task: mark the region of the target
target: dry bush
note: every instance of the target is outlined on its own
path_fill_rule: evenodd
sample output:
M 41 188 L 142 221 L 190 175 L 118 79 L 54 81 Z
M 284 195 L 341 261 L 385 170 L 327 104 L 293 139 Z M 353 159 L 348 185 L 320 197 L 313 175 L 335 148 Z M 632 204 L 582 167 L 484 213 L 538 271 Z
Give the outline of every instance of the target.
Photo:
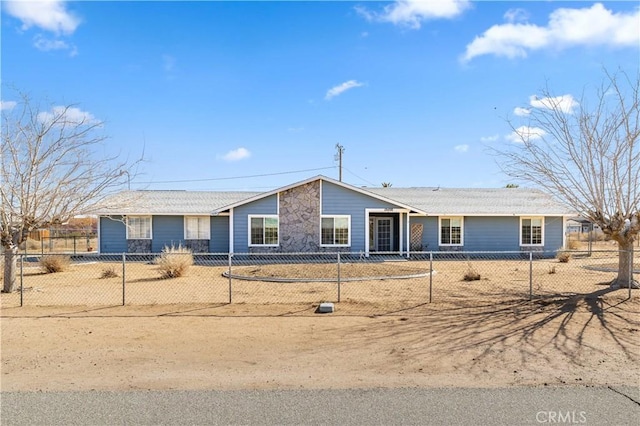
M 179 245 L 176 247 L 172 245 L 171 247 L 165 246 L 162 251 L 161 255 L 156 258 L 155 262 L 158 267 L 160 274 L 163 279 L 180 277 L 186 275 L 189 268 L 194 262 L 192 251 L 188 248 Z
M 104 279 L 109 278 L 115 278 L 119 277 L 119 275 L 116 270 L 114 266 L 111 265 L 106 267 L 102 269 L 101 273 L 100 278 Z
M 553 265 L 549 267 L 548 274 L 555 274 L 556 272 L 556 267 L 557 266 Z
M 557 256 L 557 260 L 562 263 L 568 263 L 571 258 L 571 254 L 567 252 L 558 252 Z
M 41 257 L 39 261 L 39 265 L 45 273 L 50 273 L 63 272 L 69 269 L 71 262 L 70 256 L 58 255 L 46 255 Z
M 577 240 L 570 240 L 567 245 L 569 250 L 579 250 L 581 247 L 581 242 Z
M 479 272 L 478 273 L 469 261 L 468 263 L 468 268 L 463 278 L 464 281 L 473 281 L 480 280 L 481 276 Z

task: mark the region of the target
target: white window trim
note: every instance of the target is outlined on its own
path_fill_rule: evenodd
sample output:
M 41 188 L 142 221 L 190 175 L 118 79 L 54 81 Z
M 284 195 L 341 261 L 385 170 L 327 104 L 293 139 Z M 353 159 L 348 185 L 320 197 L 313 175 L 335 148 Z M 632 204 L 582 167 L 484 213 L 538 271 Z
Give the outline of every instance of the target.
M 540 247 L 544 246 L 545 242 L 545 216 L 524 216 L 520 217 L 518 233 L 519 233 L 519 242 L 521 247 Z M 528 220 L 526 219 L 532 220 L 537 219 L 541 219 L 541 243 L 537 244 L 523 243 L 522 236 L 522 224 L 523 220 Z
M 261 215 L 258 214 L 254 215 L 248 215 L 247 227 L 248 247 L 278 247 L 279 245 L 280 232 L 279 229 L 279 215 Z M 277 224 L 278 240 L 276 244 L 252 244 L 251 239 L 251 222 L 253 218 L 260 218 L 264 219 L 268 218 L 272 218 L 277 220 Z M 263 222 L 263 233 L 264 231 L 264 220 Z
M 184 226 L 184 240 L 210 240 L 211 232 L 211 220 L 209 216 L 201 216 L 184 216 L 183 222 Z M 204 220 L 206 225 L 206 238 L 188 238 L 187 234 L 188 226 L 188 219 L 195 219 Z
M 319 225 L 320 247 L 351 247 L 351 238 L 352 234 L 351 225 L 351 215 L 321 215 L 320 223 Z M 347 218 L 348 234 L 348 239 L 347 244 L 322 244 L 322 219 L 329 218 L 335 219 L 340 218 Z M 335 220 L 334 221 L 334 238 L 335 236 Z
M 439 246 L 452 247 L 459 247 L 464 246 L 464 216 L 443 216 L 438 218 L 438 242 Z M 458 244 L 446 244 L 442 243 L 442 235 L 441 231 L 442 227 L 442 219 L 450 219 L 448 220 L 456 219 L 460 219 L 460 226 L 461 230 L 460 243 Z
M 153 237 L 153 223 L 152 216 L 148 215 L 132 215 L 126 217 L 126 222 L 125 226 L 126 230 L 126 239 L 132 239 L 151 240 Z M 131 238 L 129 234 L 130 234 L 130 230 L 129 221 L 130 218 L 145 219 L 149 219 L 149 237 L 147 238 Z

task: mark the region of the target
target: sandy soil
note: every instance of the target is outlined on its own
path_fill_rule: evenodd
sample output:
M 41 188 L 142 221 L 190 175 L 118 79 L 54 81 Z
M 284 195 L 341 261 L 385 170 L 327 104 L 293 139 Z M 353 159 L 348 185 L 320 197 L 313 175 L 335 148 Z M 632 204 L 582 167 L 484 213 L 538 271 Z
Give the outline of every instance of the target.
M 333 314 L 315 314 L 315 304 L 266 304 L 170 305 L 110 307 L 43 307 L 3 308 L 1 315 L 1 391 L 163 389 L 263 389 L 384 387 L 435 387 L 450 386 L 483 387 L 525 385 L 640 385 L 640 297 L 627 298 L 627 292 L 602 290 L 589 296 L 553 297 L 530 302 L 523 300 L 461 300 L 454 303 L 419 304 L 399 312 L 386 311 L 385 315 L 362 315 L 366 312 L 385 310 L 357 303 L 341 302 Z

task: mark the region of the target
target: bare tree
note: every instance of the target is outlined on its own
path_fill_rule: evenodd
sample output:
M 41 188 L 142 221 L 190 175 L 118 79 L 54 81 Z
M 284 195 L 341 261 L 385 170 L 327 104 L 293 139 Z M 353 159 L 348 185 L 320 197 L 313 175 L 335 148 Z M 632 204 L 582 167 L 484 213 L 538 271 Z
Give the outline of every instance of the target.
M 619 244 L 618 276 L 612 283 L 614 287 L 630 285 L 633 281 L 633 243 L 640 231 L 640 147 L 638 139 L 640 134 L 638 118 L 640 114 L 640 72 L 636 70 L 636 76 L 631 76 L 623 71 L 612 73 L 605 71 L 603 82 L 590 94 L 586 89 L 578 101 L 568 95 L 554 96 L 547 86 L 541 97 L 533 98 L 528 109 L 519 109 L 520 115 L 525 115 L 530 122 L 518 127 L 510 120 L 515 142 L 508 147 L 493 149 L 499 158 L 502 169 L 507 175 L 536 185 L 548 191 L 600 227 L 605 234 Z
M 75 215 L 91 213 L 112 190 L 122 187 L 124 182 L 123 170 L 128 170 L 133 166 L 115 157 L 106 155 L 100 149 L 105 138 L 102 134 L 104 123 L 73 105 L 61 106 L 50 105 L 50 109 L 42 110 L 41 103 L 33 102 L 25 93 L 18 93 L 19 102 L 2 102 L 2 144 L 0 150 L 0 243 L 4 252 L 4 281 L 3 292 L 15 292 L 17 259 L 19 248 L 32 230 L 65 222 Z
M 381 185 L 382 187 L 387 188 L 392 187 L 392 183 L 388 182 L 382 182 Z

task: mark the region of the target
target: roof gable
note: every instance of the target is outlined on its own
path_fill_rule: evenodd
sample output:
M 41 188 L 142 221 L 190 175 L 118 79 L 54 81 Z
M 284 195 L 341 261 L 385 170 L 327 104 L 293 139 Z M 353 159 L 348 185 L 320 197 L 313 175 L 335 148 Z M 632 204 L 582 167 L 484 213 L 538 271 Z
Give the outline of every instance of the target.
M 296 187 L 302 186 L 317 180 L 325 181 L 352 191 L 360 193 L 370 197 L 378 199 L 397 206 L 401 208 L 424 214 L 421 210 L 417 209 L 397 200 L 391 199 L 379 194 L 374 193 L 361 188 L 356 187 L 346 183 L 332 179 L 322 175 L 313 177 L 263 193 L 258 194 L 252 197 L 242 200 L 236 202 L 213 211 L 214 214 L 220 213 L 239 206 L 282 192 L 289 190 Z

